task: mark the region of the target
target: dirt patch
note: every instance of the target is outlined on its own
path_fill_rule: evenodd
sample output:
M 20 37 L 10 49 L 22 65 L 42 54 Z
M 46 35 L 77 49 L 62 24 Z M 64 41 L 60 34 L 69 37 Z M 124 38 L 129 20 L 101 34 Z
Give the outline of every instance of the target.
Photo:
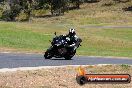
M 82 86 L 76 83 L 75 77 L 77 72 L 77 67 L 67 66 L 68 67 L 58 68 L 47 68 L 43 69 L 26 71 L 22 71 L 8 72 L 0 73 L 0 87 L 5 88 L 81 88 L 79 87 L 84 88 L 131 88 L 132 86 L 132 82 L 128 84 L 86 84 Z M 104 73 L 104 74 L 108 73 L 115 74 L 119 73 L 126 74 L 126 73 L 132 75 L 132 67 L 127 65 L 105 65 L 103 66 L 85 66 L 84 69 L 86 69 L 87 73 L 91 74 L 92 73 Z
M 22 49 L 18 49 L 6 47 L 0 47 L 0 53 L 15 53 L 28 54 L 42 54 L 46 51 L 42 51 L 32 50 L 24 49 L 26 50 Z

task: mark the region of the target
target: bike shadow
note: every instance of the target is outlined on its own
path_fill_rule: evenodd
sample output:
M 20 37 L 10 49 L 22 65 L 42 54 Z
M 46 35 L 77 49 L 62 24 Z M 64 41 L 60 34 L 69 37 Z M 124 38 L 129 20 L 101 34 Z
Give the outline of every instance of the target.
M 57 59 L 59 58 L 56 58 L 52 59 L 49 60 L 53 60 L 67 60 L 62 58 Z M 74 59 L 69 59 L 72 60 Z M 69 61 L 68 59 L 67 61 Z

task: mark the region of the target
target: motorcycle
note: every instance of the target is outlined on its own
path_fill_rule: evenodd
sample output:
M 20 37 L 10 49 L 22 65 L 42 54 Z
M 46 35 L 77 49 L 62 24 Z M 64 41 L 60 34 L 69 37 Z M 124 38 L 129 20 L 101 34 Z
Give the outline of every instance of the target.
M 74 50 L 71 50 L 71 48 L 66 46 L 68 46 L 67 38 L 65 39 L 64 40 L 63 35 L 57 36 L 55 31 L 55 36 L 51 42 L 50 40 L 51 44 L 51 47 L 47 49 L 44 55 L 44 58 L 47 59 L 51 59 L 53 57 L 58 58 L 62 58 L 63 57 L 67 60 L 69 60 L 75 55 L 76 51 L 77 50 L 72 51 Z M 78 47 L 77 48 L 82 45 L 79 44 L 82 42 L 82 41 L 79 37 L 78 42 Z

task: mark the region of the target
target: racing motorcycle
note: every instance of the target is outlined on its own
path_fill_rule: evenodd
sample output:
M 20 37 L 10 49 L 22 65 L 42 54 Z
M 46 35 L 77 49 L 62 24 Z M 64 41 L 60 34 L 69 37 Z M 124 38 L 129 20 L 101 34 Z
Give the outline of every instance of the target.
M 76 51 L 77 50 L 73 50 L 75 51 L 71 50 L 71 47 L 68 47 L 68 42 L 66 41 L 70 40 L 68 38 L 64 39 L 63 36 L 64 35 L 57 36 L 55 31 L 55 36 L 52 41 L 49 42 L 51 42 L 51 46 L 47 49 L 44 55 L 44 58 L 47 59 L 51 59 L 53 57 L 58 58 L 62 58 L 63 57 L 67 60 L 69 60 L 75 55 Z M 83 41 L 79 38 L 78 39 L 78 44 L 77 48 L 82 45 L 79 44 Z

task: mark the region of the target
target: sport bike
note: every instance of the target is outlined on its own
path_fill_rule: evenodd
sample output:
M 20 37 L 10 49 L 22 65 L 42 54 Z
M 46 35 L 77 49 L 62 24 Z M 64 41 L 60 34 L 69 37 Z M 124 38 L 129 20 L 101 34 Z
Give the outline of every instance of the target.
M 53 40 L 49 42 L 51 42 L 51 46 L 47 49 L 44 55 L 44 58 L 47 59 L 51 59 L 53 57 L 58 58 L 62 58 L 63 57 L 67 60 L 69 60 L 75 55 L 76 51 L 76 50 L 73 51 L 71 47 L 68 47 L 68 38 L 63 38 L 63 35 L 61 35 L 57 36 L 55 31 L 55 35 L 56 35 L 53 39 Z M 83 41 L 79 38 L 78 39 L 77 43 L 78 41 L 77 45 L 78 43 L 77 48 L 82 45 L 79 44 Z

